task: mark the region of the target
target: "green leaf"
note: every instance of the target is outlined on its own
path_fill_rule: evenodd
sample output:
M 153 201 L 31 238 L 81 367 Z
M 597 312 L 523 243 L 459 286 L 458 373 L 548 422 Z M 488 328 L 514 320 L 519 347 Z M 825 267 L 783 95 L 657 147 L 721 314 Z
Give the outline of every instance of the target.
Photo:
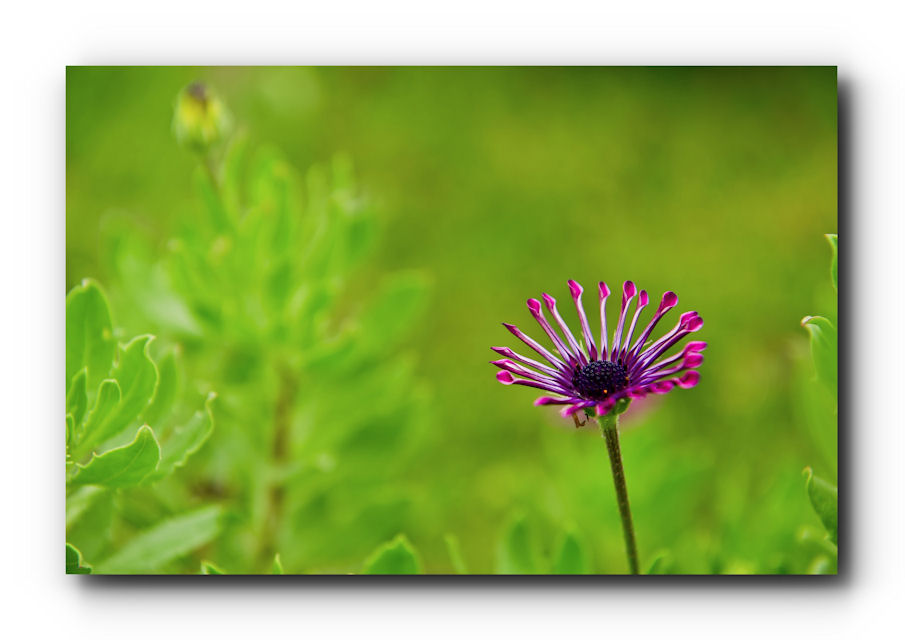
M 88 574 L 92 573 L 91 565 L 83 564 L 81 552 L 71 544 L 67 543 L 66 546 L 66 574 Z
M 838 234 L 826 234 L 826 237 L 832 249 L 831 268 L 831 278 L 834 289 L 838 291 Z
M 838 341 L 836 327 L 827 318 L 820 316 L 807 316 L 801 320 L 802 326 L 809 331 L 811 351 L 818 379 L 836 396 L 837 392 Z
M 279 552 L 274 557 L 273 563 L 272 565 L 271 574 L 276 575 L 284 575 L 284 570 L 280 559 Z
M 393 540 L 378 547 L 365 562 L 363 574 L 417 574 L 422 573 L 420 561 L 415 551 L 407 539 L 403 534 L 399 534 Z
M 157 468 L 160 457 L 160 449 L 152 430 L 146 425 L 140 428 L 135 439 L 129 444 L 109 451 L 99 456 L 94 455 L 86 465 L 79 465 L 79 470 L 71 484 L 83 484 L 103 486 L 109 488 L 122 488 L 136 485 Z
M 148 481 L 156 480 L 185 465 L 189 457 L 200 449 L 210 436 L 213 430 L 213 419 L 211 406 L 217 394 L 211 393 L 205 403 L 204 409 L 195 413 L 185 426 L 176 428 L 167 440 L 162 444 L 160 462 L 156 472 L 148 476 Z
M 67 458 L 67 465 L 73 462 L 70 458 L 68 452 L 74 437 L 75 428 L 75 421 L 73 415 L 70 413 L 66 413 L 66 436 Z
M 665 574 L 670 558 L 670 554 L 665 551 L 661 551 L 656 554 L 644 572 L 644 574 L 648 575 Z
M 133 538 L 117 553 L 97 565 L 95 569 L 95 573 L 114 574 L 147 573 L 158 572 L 169 563 L 208 543 L 218 535 L 220 530 L 221 508 L 215 505 L 202 508 L 167 520 Z
M 811 504 L 824 526 L 832 543 L 838 545 L 838 488 L 814 474 L 809 467 L 803 471 L 807 478 L 806 482 L 808 494 Z
M 72 380 L 81 369 L 87 369 L 87 387 L 93 389 L 107 376 L 113 363 L 115 344 L 113 336 L 111 316 L 106 296 L 97 283 L 91 280 L 84 280 L 81 284 L 73 288 L 66 297 L 66 389 L 70 388 Z
M 81 423 L 86 411 L 88 402 L 87 389 L 87 368 L 83 368 L 74 377 L 68 391 L 66 401 L 66 410 L 67 414 L 72 414 L 74 426 L 76 429 Z
M 552 573 L 557 574 L 589 574 L 586 554 L 580 541 L 573 531 L 567 531 L 563 536 L 557 552 L 553 566 Z
M 79 452 L 84 453 L 119 434 L 129 426 L 143 411 L 155 393 L 158 381 L 157 368 L 149 354 L 149 346 L 154 336 L 145 335 L 134 338 L 124 347 L 120 348 L 118 361 L 113 371 L 113 376 L 118 384 L 121 397 L 112 412 L 100 423 L 94 422 L 86 425 L 84 441 L 79 444 Z
M 111 525 L 113 521 L 114 509 L 113 491 L 93 486 L 84 486 L 69 494 L 66 500 L 66 539 L 80 550 L 86 557 L 102 558 L 112 539 Z
M 445 534 L 444 539 L 453 569 L 458 574 L 462 575 L 469 574 L 462 555 L 460 545 L 457 537 L 452 534 Z
M 500 574 L 515 574 L 520 575 L 537 573 L 537 555 L 533 545 L 525 517 L 518 517 L 508 528 L 497 550 L 496 572 Z
M 89 451 L 92 444 L 100 441 L 98 434 L 102 434 L 107 430 L 106 425 L 113 415 L 121 399 L 121 393 L 118 381 L 108 378 L 101 383 L 94 406 L 88 415 L 82 427 L 76 429 L 75 442 L 79 445 L 77 449 L 78 453 L 76 457 L 80 458 Z
M 215 564 L 209 561 L 202 561 L 201 566 L 201 575 L 226 575 L 226 572 L 221 569 Z
M 178 359 L 177 349 L 170 349 L 161 359 L 158 365 L 158 385 L 152 401 L 145 410 L 141 420 L 157 429 L 160 424 L 170 413 L 177 403 L 179 392 L 182 387 L 182 377 Z
M 113 371 L 113 377 L 118 381 L 123 396 L 109 425 L 109 432 L 104 439 L 114 436 L 127 426 L 143 412 L 155 394 L 159 378 L 157 368 L 150 355 L 149 348 L 154 336 L 144 335 L 135 338 L 120 350 L 118 361 Z
M 837 573 L 836 564 L 833 559 L 825 555 L 819 555 L 808 565 L 807 573 L 811 575 L 834 575 Z
M 68 530 L 71 527 L 80 520 L 80 519 L 105 492 L 104 488 L 93 486 L 83 486 L 76 490 L 66 497 L 66 526 Z

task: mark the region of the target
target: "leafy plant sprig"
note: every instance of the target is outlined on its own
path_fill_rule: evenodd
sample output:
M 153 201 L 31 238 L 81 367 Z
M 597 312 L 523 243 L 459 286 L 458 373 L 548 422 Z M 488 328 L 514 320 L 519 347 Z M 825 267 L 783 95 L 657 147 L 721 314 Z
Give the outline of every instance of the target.
M 194 517 L 190 527 L 176 517 L 117 546 L 96 533 L 108 529 L 116 516 L 113 502 L 127 500 L 129 491 L 154 485 L 181 467 L 207 441 L 213 429 L 212 404 L 215 395 L 209 394 L 203 407 L 182 423 L 178 421 L 179 380 L 175 355 L 168 352 L 158 367 L 149 350 L 154 336 L 142 335 L 120 344 L 116 341 L 107 296 L 97 283 L 87 279 L 66 295 L 66 384 L 67 538 L 75 544 L 67 544 L 67 572 L 84 573 L 83 569 L 109 573 L 143 571 L 161 567 L 209 540 L 218 531 L 219 507 L 207 507 L 204 516 L 208 524 L 207 530 L 198 530 Z M 91 565 L 83 564 L 82 554 L 91 551 Z M 195 534 L 189 538 L 184 535 L 191 529 Z
M 356 525 L 373 545 L 398 533 L 413 499 L 399 479 L 429 417 L 427 389 L 414 378 L 414 358 L 399 347 L 425 305 L 429 283 L 419 271 L 403 271 L 382 276 L 364 268 L 380 234 L 377 215 L 355 183 L 350 160 L 341 156 L 299 174 L 274 147 L 251 147 L 242 132 L 225 141 L 226 127 L 210 121 L 225 112 L 190 104 L 187 110 L 177 109 L 173 128 L 198 159 L 195 181 L 200 207 L 185 214 L 164 247 L 157 247 L 126 218 L 110 219 L 106 231 L 110 271 L 118 275 L 114 295 L 123 300 L 134 326 L 152 326 L 161 334 L 185 345 L 185 361 L 192 375 L 216 381 L 220 395 L 216 441 L 191 474 L 191 483 L 228 498 L 236 510 L 208 561 L 236 572 L 267 572 L 276 552 L 293 570 L 332 570 L 365 553 L 331 531 Z M 205 97 L 210 107 L 213 93 L 194 87 L 179 95 L 178 105 Z M 367 470 L 377 467 L 387 469 L 379 484 Z M 192 117 L 183 124 L 175 122 L 187 112 Z M 313 558 L 326 565 L 311 567 Z
M 831 482 L 815 474 L 808 466 L 804 471 L 808 498 L 813 509 L 825 529 L 825 534 L 822 538 L 810 528 L 803 528 L 799 535 L 802 542 L 811 543 L 818 551 L 809 568 L 810 573 L 836 573 L 838 563 L 838 487 Z M 800 322 L 810 335 L 810 349 L 817 381 L 830 392 L 835 406 L 838 398 L 838 335 L 836 323 L 832 319 L 822 316 L 807 316 Z M 838 295 L 838 235 L 826 234 L 832 250 L 830 273 L 833 289 Z M 838 420 L 823 427 L 830 430 L 838 438 Z M 834 459 L 832 473 L 836 473 Z

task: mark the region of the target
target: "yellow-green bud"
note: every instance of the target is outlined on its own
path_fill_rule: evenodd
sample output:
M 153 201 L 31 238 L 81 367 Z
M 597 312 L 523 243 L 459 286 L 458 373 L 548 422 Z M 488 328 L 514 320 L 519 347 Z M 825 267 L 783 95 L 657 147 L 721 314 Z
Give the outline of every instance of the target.
M 231 118 L 224 104 L 206 85 L 197 82 L 189 85 L 180 92 L 176 101 L 172 126 L 174 134 L 180 144 L 196 152 L 204 153 L 225 138 L 231 126 Z

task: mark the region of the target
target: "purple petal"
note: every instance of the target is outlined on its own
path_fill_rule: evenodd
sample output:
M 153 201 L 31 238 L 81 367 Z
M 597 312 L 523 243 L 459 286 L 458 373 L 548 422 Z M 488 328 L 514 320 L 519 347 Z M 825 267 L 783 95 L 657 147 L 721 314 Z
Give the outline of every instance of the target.
M 571 352 L 580 360 L 581 364 L 587 364 L 588 360 L 573 334 L 556 308 L 556 300 L 545 292 L 542 296 L 548 309 L 555 319 L 563 334 L 566 338 L 571 348 Z
M 685 353 L 697 353 L 704 350 L 707 346 L 707 342 L 701 341 L 693 341 L 688 343 L 687 343 L 683 351 Z
M 670 362 L 665 361 L 652 368 L 645 370 L 643 375 L 638 382 L 638 384 L 646 384 L 673 376 L 681 372 L 699 367 L 703 361 L 703 356 L 698 353 L 692 353 L 687 355 L 679 354 L 683 359 L 681 363 L 668 369 L 663 367 Z
M 534 406 L 561 405 L 576 403 L 576 398 L 566 397 L 567 398 L 544 396 L 540 396 L 534 402 Z
M 495 375 L 498 381 L 505 385 L 510 385 L 515 382 L 515 378 L 507 371 L 500 371 Z
M 552 377 L 565 380 L 561 372 L 532 359 L 522 356 L 511 349 L 507 347 L 491 347 L 492 350 L 503 356 L 525 365 L 535 368 Z
M 620 357 L 626 362 L 630 343 L 636 327 L 638 319 L 642 310 L 648 305 L 649 301 L 647 291 L 643 290 L 640 292 L 636 310 L 620 353 Z
M 671 331 L 640 354 L 630 368 L 630 372 L 636 372 L 647 366 L 679 340 L 690 333 L 697 331 L 703 326 L 703 321 L 697 313 L 693 311 L 682 315 L 678 323 Z
M 572 415 L 585 408 L 588 408 L 594 405 L 594 402 L 588 401 L 582 401 L 574 404 L 570 406 L 565 408 L 560 412 L 562 417 L 567 418 L 572 416 Z
M 686 359 L 682 366 L 691 368 L 690 362 L 696 361 L 692 356 L 699 358 L 694 366 L 698 366 L 703 360 L 703 356 L 700 356 L 700 351 L 706 348 L 707 342 L 690 342 L 684 347 L 682 351 L 668 358 L 648 366 L 644 371 L 645 376 L 660 370 L 669 365 L 681 359 Z
M 657 311 L 641 335 L 632 347 L 629 352 L 627 363 L 631 364 L 639 354 L 645 342 L 662 317 L 671 309 L 676 306 L 678 299 L 676 294 L 668 290 L 662 297 L 660 304 Z
M 522 367 L 509 360 L 501 360 L 491 361 L 491 363 L 500 368 L 512 373 L 545 385 L 549 388 L 561 393 L 568 393 L 567 387 L 560 381 Z
M 599 282 L 598 286 L 599 291 L 601 326 L 600 352 L 599 356 L 601 360 L 607 360 L 607 351 L 608 337 L 606 311 L 606 300 L 610 294 L 610 290 L 604 282 Z
M 614 361 L 618 358 L 623 328 L 629 304 L 636 294 L 636 287 L 632 281 L 625 281 L 623 287 L 623 294 L 620 314 L 616 330 L 614 335 L 610 357 L 610 361 Z
M 602 416 L 611 410 L 618 399 L 614 398 L 609 398 L 595 405 L 595 412 L 597 416 Z
M 673 389 L 675 385 L 675 382 L 671 380 L 666 380 L 664 381 L 656 382 L 649 386 L 650 390 L 658 394 L 663 394 L 667 393 Z
M 553 386 L 529 380 L 519 379 L 514 377 L 507 371 L 500 371 L 495 375 L 498 381 L 505 385 L 517 384 L 531 387 L 554 393 L 563 393 L 562 390 Z
M 579 363 L 577 357 L 569 351 L 569 350 L 552 328 L 544 316 L 540 301 L 532 298 L 527 301 L 527 305 L 531 314 L 547 334 L 560 353 L 564 361 L 572 367 Z
M 502 323 L 511 333 L 521 340 L 528 346 L 551 363 L 556 368 L 562 371 L 566 371 L 570 369 L 565 363 L 560 360 L 544 347 L 526 335 L 514 325 L 506 323 Z
M 691 388 L 697 385 L 700 379 L 700 374 L 696 371 L 688 371 L 677 381 L 679 386 L 685 389 Z
M 589 360 L 593 361 L 597 360 L 597 348 L 589 326 L 588 320 L 581 300 L 583 292 L 582 288 L 575 280 L 569 280 L 568 285 L 579 317 L 586 346 L 587 346 Z

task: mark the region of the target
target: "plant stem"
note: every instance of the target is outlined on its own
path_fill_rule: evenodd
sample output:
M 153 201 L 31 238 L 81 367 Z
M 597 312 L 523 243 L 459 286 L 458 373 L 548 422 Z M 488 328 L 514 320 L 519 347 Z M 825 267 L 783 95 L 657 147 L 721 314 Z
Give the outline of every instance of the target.
M 291 411 L 294 404 L 298 383 L 290 368 L 283 363 L 276 367 L 280 383 L 274 411 L 274 428 L 271 457 L 274 470 L 282 470 L 289 456 L 289 446 Z M 259 555 L 261 562 L 271 562 L 276 551 L 284 509 L 285 495 L 284 480 L 280 480 L 272 483 L 269 490 L 267 518 L 265 522 L 265 530 L 262 536 Z
M 639 574 L 638 557 L 634 531 L 618 437 L 618 415 L 607 414 L 599 419 L 600 424 L 607 446 L 621 519 L 630 573 L 634 575 Z

